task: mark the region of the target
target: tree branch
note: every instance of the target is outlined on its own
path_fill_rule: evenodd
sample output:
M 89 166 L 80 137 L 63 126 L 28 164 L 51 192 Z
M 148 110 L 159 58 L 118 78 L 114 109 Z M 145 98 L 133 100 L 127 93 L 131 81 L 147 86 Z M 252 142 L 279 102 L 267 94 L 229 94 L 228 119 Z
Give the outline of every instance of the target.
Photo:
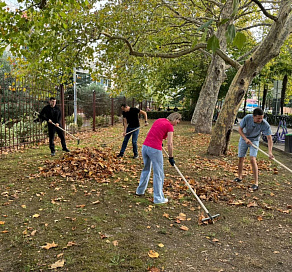
M 126 38 L 119 36 L 112 36 L 108 33 L 104 32 L 101 33 L 108 38 L 110 42 L 110 40 L 120 40 L 124 41 L 129 49 L 129 54 L 138 57 L 152 57 L 171 58 L 177 58 L 186 55 L 195 51 L 201 48 L 205 48 L 208 46 L 207 45 L 202 43 L 195 46 L 194 47 L 183 50 L 173 53 L 152 53 L 138 52 L 134 50 L 131 44 Z
M 112 40 L 119 40 L 124 41 L 129 49 L 129 54 L 138 57 L 156 57 L 172 59 L 170 58 L 176 58 L 189 54 L 198 50 L 207 48 L 207 45 L 204 43 L 197 44 L 196 46 L 183 50 L 178 51 L 173 53 L 152 53 L 138 52 L 134 50 L 130 42 L 125 38 L 117 35 L 113 36 L 106 32 L 102 32 L 100 33 L 107 37 L 109 41 Z M 219 49 L 217 49 L 216 52 L 224 61 L 232 66 L 237 69 L 241 68 L 241 64 L 234 60 L 229 57 L 229 56 Z
M 233 67 L 238 70 L 242 65 L 235 60 L 231 59 L 229 56 L 219 49 L 216 50 L 216 54 L 218 54 L 225 62 L 229 64 Z
M 271 26 L 271 24 L 265 23 L 261 23 L 259 24 L 258 24 L 242 28 L 237 29 L 237 31 L 241 31 L 248 30 L 249 29 L 258 27 L 263 26 Z
M 278 18 L 274 16 L 267 12 L 265 8 L 263 6 L 260 1 L 256 0 L 252 0 L 253 2 L 257 4 L 260 9 L 261 9 L 265 16 L 266 16 L 274 21 L 277 21 L 278 19 Z

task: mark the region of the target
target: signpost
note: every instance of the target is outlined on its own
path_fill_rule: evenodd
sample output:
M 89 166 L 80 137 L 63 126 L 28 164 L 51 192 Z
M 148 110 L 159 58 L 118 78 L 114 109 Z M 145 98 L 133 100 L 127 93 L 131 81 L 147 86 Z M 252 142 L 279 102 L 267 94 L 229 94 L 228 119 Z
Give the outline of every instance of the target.
M 280 104 L 279 102 L 278 104 L 278 99 L 280 103 L 282 86 L 282 81 L 280 80 L 275 80 L 274 83 L 273 95 L 273 99 L 275 104 L 274 104 L 275 106 L 273 108 L 273 113 L 274 115 L 278 115 L 279 113 L 280 108 Z

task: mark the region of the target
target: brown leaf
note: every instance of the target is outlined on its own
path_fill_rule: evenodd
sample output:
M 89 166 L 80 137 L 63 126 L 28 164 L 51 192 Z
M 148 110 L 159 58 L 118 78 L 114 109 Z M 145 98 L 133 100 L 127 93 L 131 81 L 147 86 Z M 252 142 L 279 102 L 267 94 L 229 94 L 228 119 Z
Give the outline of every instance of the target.
M 185 231 L 189 230 L 189 228 L 185 226 L 181 226 L 180 229 Z
M 259 205 L 254 201 L 249 203 L 248 202 L 247 207 L 255 207 Z
M 46 243 L 46 245 L 45 246 L 41 246 L 41 248 L 48 250 L 48 249 L 53 248 L 58 246 L 58 244 L 55 244 L 54 241 L 51 243 Z

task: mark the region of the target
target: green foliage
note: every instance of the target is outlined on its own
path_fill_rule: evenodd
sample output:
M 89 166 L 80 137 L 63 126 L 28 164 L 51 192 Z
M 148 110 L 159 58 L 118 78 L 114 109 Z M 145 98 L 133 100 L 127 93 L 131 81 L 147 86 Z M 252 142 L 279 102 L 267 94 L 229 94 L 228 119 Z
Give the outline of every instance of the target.
M 220 48 L 219 42 L 218 38 L 214 35 L 207 41 L 207 49 L 212 50 L 213 53 L 215 53 L 218 48 Z
M 74 114 L 70 116 L 66 116 L 65 119 L 67 125 L 74 124 Z M 83 124 L 83 120 L 82 116 L 78 115 L 77 116 L 77 124 L 78 128 L 81 128 Z
M 237 32 L 235 37 L 233 41 L 233 45 L 237 47 L 239 49 L 241 49 L 244 45 L 246 41 L 246 37 L 244 33 L 240 32 Z
M 111 120 L 111 116 L 105 115 L 99 115 L 101 116 L 96 116 L 95 119 L 95 125 L 98 126 L 106 126 L 110 124 Z M 120 120 L 119 116 L 115 115 L 114 116 L 114 123 L 118 123 Z M 90 121 L 92 127 L 93 125 L 93 118 L 90 118 Z

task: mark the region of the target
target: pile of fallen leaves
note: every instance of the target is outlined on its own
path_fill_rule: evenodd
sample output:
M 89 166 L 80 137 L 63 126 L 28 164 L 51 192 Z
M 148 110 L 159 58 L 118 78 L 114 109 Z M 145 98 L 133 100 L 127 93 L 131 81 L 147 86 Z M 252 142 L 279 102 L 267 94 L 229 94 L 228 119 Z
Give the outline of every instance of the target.
M 234 194 L 232 194 L 232 190 L 237 189 L 243 189 L 245 192 L 248 188 L 246 183 L 239 183 L 232 181 L 237 174 L 237 164 L 231 164 L 230 162 L 217 159 L 206 159 L 196 156 L 194 160 L 190 163 L 188 163 L 188 167 L 195 170 L 194 176 L 197 178 L 193 178 L 186 176 L 185 177 L 189 184 L 194 190 L 201 200 L 216 202 L 221 201 L 226 201 L 229 203 L 233 204 L 234 200 Z M 183 180 L 183 179 L 175 175 L 166 174 L 166 177 L 170 177 L 171 179 L 167 178 L 164 184 L 168 194 L 173 199 L 181 199 L 192 194 Z M 263 160 L 258 160 L 258 166 L 259 170 L 274 172 L 276 175 L 275 169 L 271 168 L 271 163 Z M 196 174 L 210 169 L 219 175 L 206 176 L 196 175 Z M 248 173 L 252 176 L 250 164 L 246 163 L 244 166 L 244 174 Z M 228 176 L 227 173 L 231 173 L 235 173 L 233 177 Z
M 60 176 L 67 179 L 72 180 L 78 180 L 93 179 L 99 182 L 107 182 L 107 178 L 111 176 L 115 172 L 122 171 L 126 170 L 124 166 L 121 162 L 121 160 L 116 159 L 114 155 L 110 154 L 108 150 L 102 150 L 95 148 L 84 148 L 82 149 L 78 149 L 69 153 L 64 154 L 63 158 L 56 160 L 49 160 L 45 161 L 44 166 L 39 168 L 39 174 L 33 177 L 40 176 L 47 177 Z

